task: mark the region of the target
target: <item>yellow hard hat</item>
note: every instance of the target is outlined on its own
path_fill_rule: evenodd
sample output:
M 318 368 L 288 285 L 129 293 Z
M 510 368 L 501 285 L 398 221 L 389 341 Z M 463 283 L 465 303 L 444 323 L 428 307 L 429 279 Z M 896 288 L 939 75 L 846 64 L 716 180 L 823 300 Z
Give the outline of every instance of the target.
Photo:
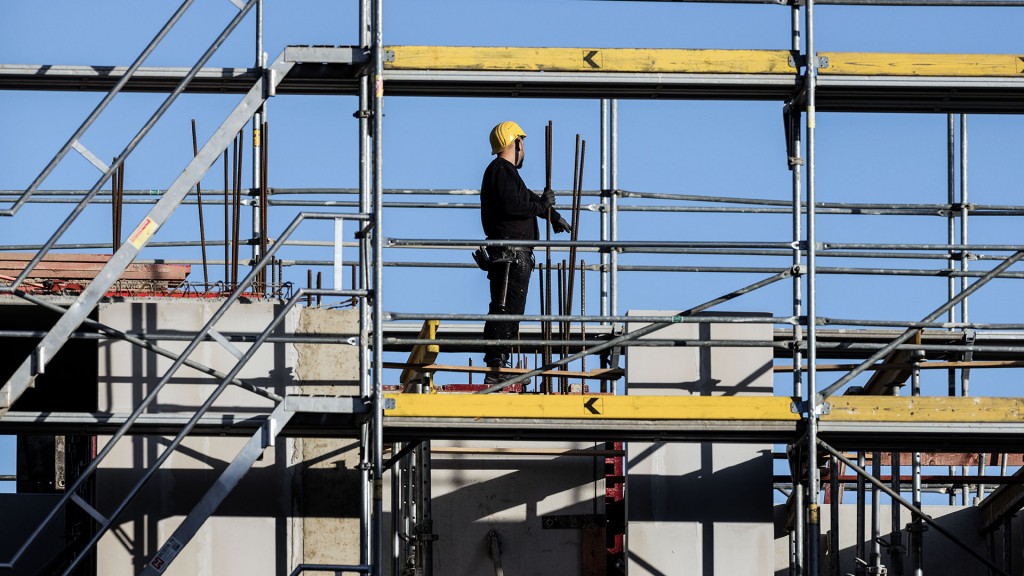
M 526 134 L 517 123 L 510 121 L 505 121 L 495 126 L 490 133 L 490 141 L 492 150 L 492 154 L 498 154 L 503 150 L 517 138 L 525 138 Z

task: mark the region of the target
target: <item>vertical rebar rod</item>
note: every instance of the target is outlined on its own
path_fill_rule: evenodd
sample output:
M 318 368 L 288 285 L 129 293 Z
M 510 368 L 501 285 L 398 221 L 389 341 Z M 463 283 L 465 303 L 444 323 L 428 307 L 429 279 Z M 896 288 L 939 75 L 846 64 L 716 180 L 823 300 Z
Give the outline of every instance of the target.
M 546 315 L 551 315 L 552 309 L 552 272 L 551 245 L 545 247 L 544 281 L 545 297 L 545 307 L 541 312 Z M 549 121 L 546 131 L 545 139 L 546 187 L 551 188 L 551 181 L 553 150 L 553 123 Z M 542 331 L 546 340 L 550 340 L 552 336 L 552 324 L 550 320 L 543 322 Z M 546 366 L 552 362 L 552 350 L 550 345 L 545 345 L 543 352 L 543 362 Z M 551 211 L 549 207 L 545 221 L 546 241 L 551 242 L 551 225 L 550 221 Z M 542 379 L 545 394 L 550 394 L 552 390 L 552 377 L 545 375 Z
M 565 309 L 565 259 L 558 263 L 558 314 L 562 315 L 566 314 Z M 563 321 L 558 323 L 558 340 L 564 340 L 566 336 L 565 331 L 565 322 Z M 559 376 L 558 381 L 558 390 L 559 394 L 564 394 L 568 391 L 565 388 L 565 379 Z M 565 346 L 562 346 L 560 358 L 565 358 L 568 354 Z M 564 366 L 559 368 L 559 371 L 566 370 Z
M 947 244 L 952 245 L 956 243 L 955 229 L 956 225 L 955 194 L 956 190 L 955 133 L 955 119 L 953 114 L 947 114 L 947 202 L 950 207 L 947 223 Z M 948 395 L 952 397 L 956 395 L 956 368 L 950 368 L 947 373 Z M 951 273 L 947 282 L 947 300 L 952 300 L 956 294 L 956 279 Z M 955 270 L 957 253 L 951 248 L 948 253 L 947 270 L 951 272 Z M 947 314 L 948 322 L 956 322 L 956 307 L 951 307 Z M 950 489 L 948 497 L 950 505 L 954 505 L 956 500 L 956 490 Z M 954 475 L 955 468 L 951 466 L 947 470 L 950 476 Z
M 586 142 L 581 140 L 579 134 L 577 134 L 578 167 L 575 172 L 571 213 L 570 218 L 571 227 L 570 240 L 574 243 L 578 240 L 580 208 L 583 185 L 583 177 Z M 575 279 L 576 259 L 577 249 L 574 244 L 569 249 L 568 286 L 566 300 L 566 314 L 572 314 Z
M 231 280 L 231 260 L 230 256 L 231 238 L 231 211 L 231 202 L 229 188 L 229 157 L 227 148 L 223 151 L 224 201 L 224 281 L 225 285 L 229 284 Z
M 603 243 L 609 240 L 609 155 L 608 151 L 610 143 L 609 132 L 609 100 L 603 98 L 600 103 L 600 186 L 601 190 L 600 203 L 600 239 Z M 599 293 L 600 302 L 599 309 L 601 315 L 606 317 L 609 313 L 609 256 L 607 250 L 603 249 L 600 254 Z
M 316 287 L 317 291 L 322 290 L 322 271 L 318 271 L 316 277 Z M 322 306 L 322 295 L 318 292 L 316 296 L 316 307 L 319 308 Z
M 373 457 L 374 479 L 374 500 L 373 504 L 375 541 L 373 547 L 372 564 L 375 568 L 372 576 L 379 576 L 382 555 L 383 511 L 381 496 L 382 487 L 383 439 L 383 411 L 384 407 L 383 386 L 383 246 L 384 239 L 383 198 L 383 117 L 384 95 L 383 0 L 373 0 L 373 43 L 372 47 L 374 83 L 373 124 L 373 255 L 372 262 L 374 279 L 373 286 L 373 409 L 372 418 L 374 429 L 374 453 Z
M 818 409 L 816 381 L 816 363 L 817 359 L 816 342 L 816 250 L 815 208 L 816 202 L 815 171 L 816 79 L 818 67 L 814 41 L 814 0 L 807 0 L 805 5 L 806 55 L 805 80 L 806 103 L 807 213 L 807 319 L 808 365 L 806 395 L 807 439 L 808 482 L 807 495 L 808 518 L 807 525 L 808 555 L 807 572 L 813 575 L 819 574 L 819 560 L 818 555 L 820 532 L 818 513 L 818 490 L 819 478 L 817 464 L 818 445 L 817 440 Z
M 196 185 L 196 190 L 198 213 L 198 218 L 202 264 L 204 290 L 209 283 L 204 221 L 201 187 L 201 178 Z M 197 128 L 194 117 L 191 121 L 191 130 L 193 150 L 194 157 L 198 156 Z
M 260 245 L 259 254 L 266 253 L 268 245 L 268 239 L 269 191 L 268 187 L 269 165 L 269 125 L 265 120 L 262 125 L 263 130 L 262 143 L 262 150 L 260 194 L 260 221 L 259 243 Z M 266 275 L 265 270 L 261 275 L 264 285 L 264 292 L 265 294 Z M 339 285 L 336 289 L 340 289 Z
M 586 316 L 586 266 L 585 261 L 581 260 L 580 263 L 580 316 Z M 582 346 L 586 346 L 586 321 L 580 321 L 580 338 Z M 586 373 L 586 356 L 581 358 L 581 371 Z M 601 393 L 607 393 L 607 381 L 601 380 Z M 581 382 L 582 386 L 586 382 Z

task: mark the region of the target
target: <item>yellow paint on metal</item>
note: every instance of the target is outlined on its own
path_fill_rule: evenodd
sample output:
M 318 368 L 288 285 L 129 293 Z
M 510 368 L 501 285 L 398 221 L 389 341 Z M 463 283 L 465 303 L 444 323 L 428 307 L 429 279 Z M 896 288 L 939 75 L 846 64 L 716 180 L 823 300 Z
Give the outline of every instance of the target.
M 395 70 L 451 70 L 518 71 L 611 72 L 659 73 L 795 74 L 796 70 L 790 63 L 790 52 L 785 50 L 712 50 L 688 49 L 578 48 L 470 47 L 425 46 L 387 46 L 394 55 L 393 61 L 385 62 L 385 68 Z
M 710 397 L 688 396 L 644 396 L 501 394 L 444 394 L 432 395 L 410 394 L 388 394 L 386 398 L 395 400 L 395 407 L 384 412 L 387 417 L 446 418 L 521 418 L 554 419 L 676 420 L 785 421 L 799 420 L 799 416 L 791 411 L 791 399 L 783 397 Z
M 821 416 L 821 420 L 841 422 L 951 422 L 1006 423 L 1024 421 L 1024 398 L 960 397 L 895 397 L 873 396 L 844 396 L 829 398 L 830 414 Z
M 818 56 L 828 58 L 828 67 L 818 69 L 821 75 L 911 76 L 991 77 L 1020 77 L 1024 72 L 1024 56 L 1013 55 L 960 54 L 863 53 L 858 52 L 821 52 Z

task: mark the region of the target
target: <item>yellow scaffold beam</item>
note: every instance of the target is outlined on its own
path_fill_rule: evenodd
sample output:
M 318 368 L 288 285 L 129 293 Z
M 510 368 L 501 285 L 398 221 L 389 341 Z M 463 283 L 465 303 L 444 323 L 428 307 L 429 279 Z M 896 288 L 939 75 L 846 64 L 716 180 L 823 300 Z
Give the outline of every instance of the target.
M 471 418 L 596 419 L 634 420 L 698 420 L 788 422 L 801 420 L 792 410 L 792 400 L 787 397 L 747 397 L 647 396 L 500 394 L 387 394 L 387 398 L 394 401 L 394 407 L 386 410 L 386 416 L 396 418 Z M 840 422 L 943 422 L 1018 423 L 1024 420 L 1024 399 L 1002 398 L 845 396 L 829 398 L 829 413 L 822 416 L 821 421 Z
M 1018 423 L 1024 421 L 1024 398 L 962 397 L 897 397 L 875 396 L 844 396 L 829 398 L 830 414 L 823 416 L 822 420 L 842 422 L 937 422 L 960 423 Z
M 644 49 L 614 48 L 569 48 L 389 46 L 385 48 L 393 54 L 393 59 L 385 63 L 385 68 L 393 70 L 444 70 L 590 72 L 776 74 L 793 74 L 797 72 L 790 59 L 790 52 L 786 50 Z
M 444 394 L 432 395 L 410 394 L 394 394 L 385 396 L 395 401 L 394 408 L 385 411 L 387 417 L 488 418 L 587 419 L 652 420 L 702 420 L 789 421 L 800 420 L 791 410 L 791 399 L 782 397 L 719 397 L 647 396 L 500 394 Z
M 957 77 L 1021 77 L 1024 73 L 1024 56 L 1015 55 L 962 54 L 865 53 L 860 52 L 821 52 L 818 57 L 828 58 L 828 65 L 819 69 L 821 75 L 906 76 Z

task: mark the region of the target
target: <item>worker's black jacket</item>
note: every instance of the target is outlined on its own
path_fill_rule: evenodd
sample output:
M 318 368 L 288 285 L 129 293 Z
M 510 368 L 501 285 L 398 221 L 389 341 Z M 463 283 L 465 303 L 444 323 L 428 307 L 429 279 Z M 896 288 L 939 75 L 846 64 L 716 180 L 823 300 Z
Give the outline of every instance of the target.
M 536 217 L 546 218 L 547 214 L 540 197 L 529 190 L 512 163 L 498 156 L 489 164 L 484 173 L 481 188 L 481 219 L 484 231 L 488 239 L 538 240 L 540 236 Z M 551 214 L 552 221 L 557 221 L 560 216 L 553 208 Z

